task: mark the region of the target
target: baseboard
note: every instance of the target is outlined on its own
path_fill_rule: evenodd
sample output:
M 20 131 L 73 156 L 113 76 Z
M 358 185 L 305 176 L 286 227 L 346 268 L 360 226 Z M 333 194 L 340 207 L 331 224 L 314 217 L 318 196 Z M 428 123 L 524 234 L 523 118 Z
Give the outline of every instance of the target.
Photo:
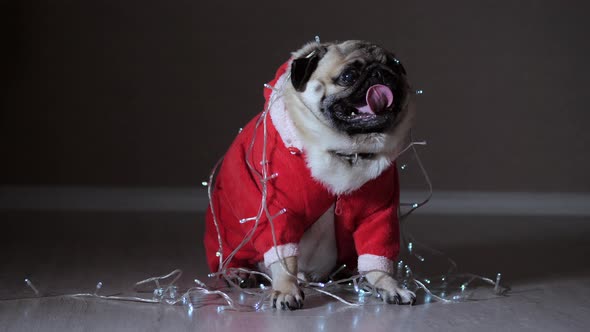
M 205 212 L 208 201 L 206 188 L 115 188 L 93 187 L 5 187 L 0 187 L 0 210 L 48 210 L 93 211 L 182 212 Z M 435 191 L 430 202 L 415 212 L 425 214 L 454 215 L 460 214 L 497 215 L 590 216 L 590 193 L 576 193 L 502 192 L 443 191 Z M 418 202 L 425 198 L 427 193 L 414 191 L 402 191 L 402 201 L 410 203 Z

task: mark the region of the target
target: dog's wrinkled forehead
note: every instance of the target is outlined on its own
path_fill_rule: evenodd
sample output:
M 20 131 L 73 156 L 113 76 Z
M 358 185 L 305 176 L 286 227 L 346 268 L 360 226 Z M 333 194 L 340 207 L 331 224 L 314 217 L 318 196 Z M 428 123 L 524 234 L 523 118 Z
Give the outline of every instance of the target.
M 405 71 L 397 59 L 394 54 L 377 45 L 367 42 L 354 40 L 340 43 L 324 43 L 322 44 L 313 42 L 305 45 L 299 50 L 293 53 L 293 61 L 291 67 L 291 80 L 294 86 L 297 91 L 304 91 L 307 83 L 311 79 L 324 79 L 335 77 L 350 63 L 356 62 L 369 63 L 379 62 L 390 67 L 401 74 L 405 74 Z
M 305 45 L 293 54 L 293 59 L 308 58 L 315 56 L 319 56 L 321 58 L 325 56 L 336 56 L 342 59 L 345 58 L 364 57 L 366 58 L 373 57 L 375 61 L 386 61 L 387 51 L 379 46 L 368 42 L 355 40 L 351 40 L 340 43 L 321 43 L 312 42 Z
M 386 63 L 387 59 L 388 52 L 384 49 L 376 45 L 367 42 L 359 41 L 348 41 L 340 44 L 334 45 L 334 48 L 338 50 L 344 57 L 345 59 L 349 60 L 357 58 L 362 58 L 377 62 Z

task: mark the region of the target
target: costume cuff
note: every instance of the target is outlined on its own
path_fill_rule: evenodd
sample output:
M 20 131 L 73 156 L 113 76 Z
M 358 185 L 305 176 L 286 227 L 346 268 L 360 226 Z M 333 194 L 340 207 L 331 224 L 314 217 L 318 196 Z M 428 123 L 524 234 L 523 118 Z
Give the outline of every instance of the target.
M 393 261 L 385 257 L 371 254 L 363 254 L 358 257 L 358 268 L 359 272 L 367 272 L 373 270 L 378 270 L 383 271 L 389 273 L 393 273 Z
M 279 257 L 282 258 L 293 256 L 299 256 L 299 248 L 298 244 L 294 243 L 287 243 L 289 244 L 280 245 L 275 247 L 271 247 L 264 255 L 264 263 L 267 268 L 273 263 L 279 260 Z M 277 251 L 278 253 L 279 256 L 277 256 Z

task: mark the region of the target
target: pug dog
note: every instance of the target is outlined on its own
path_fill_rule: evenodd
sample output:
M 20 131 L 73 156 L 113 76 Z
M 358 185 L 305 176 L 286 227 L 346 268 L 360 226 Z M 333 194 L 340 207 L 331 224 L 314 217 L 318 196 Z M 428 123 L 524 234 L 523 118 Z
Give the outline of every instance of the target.
M 232 259 L 223 262 L 224 267 L 258 268 L 271 274 L 273 292 L 270 300 L 274 308 L 291 310 L 302 308 L 304 296 L 299 282 L 325 280 L 339 266 L 355 267 L 388 303 L 413 304 L 416 296 L 411 291 L 401 288 L 393 277 L 393 263 L 399 252 L 399 226 L 398 222 L 399 186 L 395 160 L 407 146 L 414 113 L 410 87 L 404 67 L 392 52 L 370 42 L 353 40 L 327 43 L 312 42 L 293 53 L 291 59 L 281 66 L 265 91 L 266 103 L 266 123 L 262 127 L 260 117 L 254 118 L 238 135 L 224 157 L 212 193 L 211 203 L 206 215 L 205 247 L 210 268 L 215 272 L 220 266 L 219 256 Z M 266 203 L 260 203 L 263 195 Z

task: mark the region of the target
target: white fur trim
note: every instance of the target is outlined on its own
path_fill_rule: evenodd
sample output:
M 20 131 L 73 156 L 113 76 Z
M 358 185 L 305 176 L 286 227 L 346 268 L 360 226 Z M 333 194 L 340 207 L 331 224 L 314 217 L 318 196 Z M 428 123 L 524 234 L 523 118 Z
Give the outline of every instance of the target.
M 275 85 L 275 90 L 273 90 L 268 100 L 274 100 L 270 108 L 270 113 L 271 119 L 276 129 L 283 141 L 286 147 L 293 147 L 303 151 L 303 143 L 298 137 L 294 124 L 285 108 L 285 105 L 282 96 L 276 94 L 281 94 L 289 74 L 290 68 L 284 74 L 280 76 Z
M 383 256 L 374 255 L 370 254 L 363 254 L 358 257 L 358 268 L 359 272 L 367 272 L 372 270 L 376 270 L 383 271 L 389 273 L 393 273 L 393 263 L 394 262 Z
M 274 247 L 270 248 L 264 255 L 264 263 L 267 268 L 273 263 L 278 261 L 280 256 L 282 258 L 293 256 L 299 256 L 299 248 L 298 244 L 294 243 L 287 243 L 289 244 L 281 245 Z M 277 250 L 279 255 L 277 257 Z
M 310 147 L 307 151 L 307 165 L 311 172 L 312 176 L 326 186 L 330 192 L 337 195 L 346 194 L 351 192 L 359 188 L 367 182 L 378 177 L 385 170 L 391 165 L 391 160 L 386 156 L 381 154 L 370 160 L 358 160 L 354 166 L 351 166 L 340 158 L 330 153 L 326 153 L 325 150 L 314 147 Z M 357 151 L 349 151 L 353 153 Z

